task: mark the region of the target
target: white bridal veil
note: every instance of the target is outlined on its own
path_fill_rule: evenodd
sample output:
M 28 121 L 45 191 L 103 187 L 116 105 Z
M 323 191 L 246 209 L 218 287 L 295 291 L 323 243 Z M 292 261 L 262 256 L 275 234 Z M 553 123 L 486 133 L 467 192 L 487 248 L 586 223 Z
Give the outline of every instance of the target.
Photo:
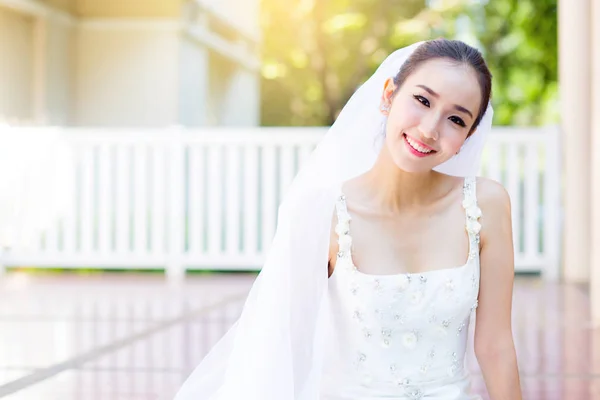
M 401 66 L 420 43 L 416 43 L 391 54 L 349 100 L 336 121 L 299 172 L 279 209 L 278 225 L 274 240 L 263 267 L 248 296 L 241 317 L 188 378 L 176 396 L 176 400 L 314 400 L 319 398 L 320 377 L 324 352 L 322 347 L 327 333 L 328 308 L 327 301 L 327 267 L 330 227 L 336 196 L 341 183 L 370 169 L 378 154 L 379 148 L 376 144 L 384 119 L 378 107 L 385 80 L 396 75 Z M 478 171 L 484 141 L 491 128 L 492 110 L 489 106 L 478 128 L 465 143 L 459 154 L 435 169 L 441 172 L 457 176 L 475 175 Z

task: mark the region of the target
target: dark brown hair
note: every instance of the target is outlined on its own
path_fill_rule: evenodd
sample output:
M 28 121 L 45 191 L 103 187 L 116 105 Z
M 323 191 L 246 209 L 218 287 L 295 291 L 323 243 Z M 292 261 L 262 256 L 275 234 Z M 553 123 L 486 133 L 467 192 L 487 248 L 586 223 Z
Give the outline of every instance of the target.
M 491 96 L 492 82 L 492 76 L 483 57 L 479 51 L 461 41 L 440 38 L 428 41 L 418 46 L 401 67 L 398 73 L 394 78 L 394 82 L 398 90 L 405 80 L 410 75 L 423 63 L 432 59 L 443 58 L 455 63 L 469 65 L 477 74 L 479 84 L 481 93 L 481 104 L 473 125 L 470 130 L 469 134 L 473 132 L 479 124 L 487 108 Z

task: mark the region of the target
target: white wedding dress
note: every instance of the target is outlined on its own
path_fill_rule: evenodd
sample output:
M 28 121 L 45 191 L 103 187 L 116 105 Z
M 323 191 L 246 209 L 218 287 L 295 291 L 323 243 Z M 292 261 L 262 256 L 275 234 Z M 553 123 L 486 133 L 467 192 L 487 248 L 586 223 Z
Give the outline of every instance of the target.
M 371 275 L 360 272 L 353 264 L 351 253 L 350 219 L 343 194 L 339 196 L 336 206 L 338 217 L 337 231 L 340 247 L 334 272 L 330 278 L 328 294 L 331 311 L 331 333 L 325 347 L 327 351 L 321 383 L 321 400 L 427 399 L 446 400 L 474 400 L 482 398 L 470 392 L 470 380 L 464 364 L 469 320 L 477 305 L 480 272 L 479 253 L 479 218 L 481 213 L 476 200 L 475 178 L 466 178 L 463 186 L 466 224 L 469 240 L 469 255 L 465 265 L 417 274 Z

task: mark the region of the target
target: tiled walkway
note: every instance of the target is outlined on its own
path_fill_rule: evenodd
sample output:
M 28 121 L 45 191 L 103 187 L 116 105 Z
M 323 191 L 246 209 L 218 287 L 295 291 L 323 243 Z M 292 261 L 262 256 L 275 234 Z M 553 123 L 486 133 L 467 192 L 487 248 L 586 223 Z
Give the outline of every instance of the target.
M 13 400 L 133 400 L 170 399 L 190 371 L 239 314 L 245 296 L 254 276 L 241 274 L 191 277 L 180 287 L 169 286 L 160 275 L 91 275 L 31 276 L 12 273 L 0 279 L 0 398 Z M 600 399 L 600 330 L 590 327 L 587 293 L 582 287 L 544 283 L 537 278 L 518 277 L 515 290 L 514 328 L 525 399 L 554 400 L 575 400 Z M 485 395 L 484 383 L 471 353 L 468 361 L 473 371 L 476 389 Z

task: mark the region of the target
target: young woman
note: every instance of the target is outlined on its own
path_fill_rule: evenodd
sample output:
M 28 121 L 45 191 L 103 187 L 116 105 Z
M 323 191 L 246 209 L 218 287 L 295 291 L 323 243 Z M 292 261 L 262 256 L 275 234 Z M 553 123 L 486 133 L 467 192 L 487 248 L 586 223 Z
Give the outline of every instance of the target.
M 480 53 L 462 42 L 440 39 L 417 44 L 393 53 L 351 99 L 295 181 L 280 209 L 277 233 L 261 274 L 252 288 L 241 318 L 194 372 L 175 399 L 340 400 L 409 399 L 467 400 L 481 398 L 470 391 L 470 380 L 464 364 L 470 318 L 477 311 L 474 347 L 491 400 L 522 398 L 511 328 L 511 304 L 514 270 L 509 197 L 499 183 L 476 177 L 483 143 L 491 125 L 491 75 Z

